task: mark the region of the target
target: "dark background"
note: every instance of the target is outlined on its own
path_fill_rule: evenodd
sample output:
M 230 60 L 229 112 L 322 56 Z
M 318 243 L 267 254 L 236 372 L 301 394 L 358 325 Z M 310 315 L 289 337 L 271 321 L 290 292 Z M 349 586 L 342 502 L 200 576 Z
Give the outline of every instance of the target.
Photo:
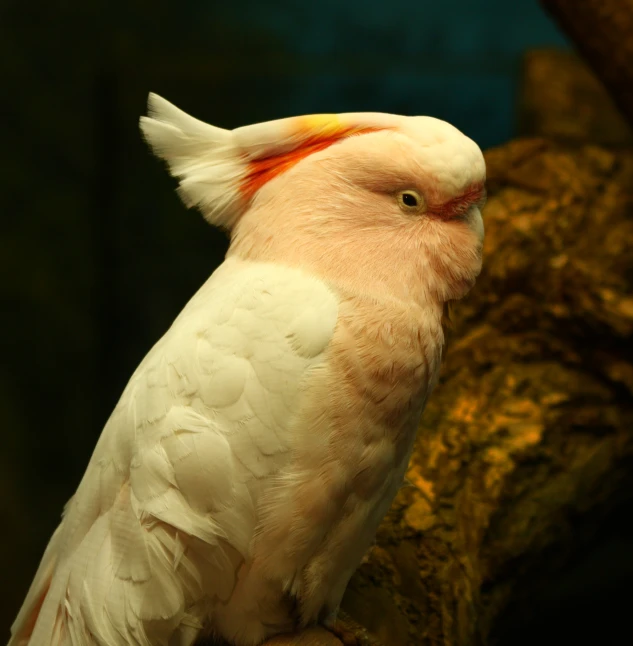
M 2 144 L 0 187 L 3 208 L 1 247 L 3 322 L 0 403 L 3 415 L 0 460 L 1 576 L 0 630 L 6 631 L 17 611 L 66 500 L 73 494 L 103 425 L 134 367 L 167 327 L 189 297 L 221 261 L 227 245 L 224 236 L 208 227 L 197 212 L 187 212 L 174 193 L 175 183 L 141 141 L 137 127 L 149 91 L 157 92 L 198 117 L 225 128 L 296 114 L 363 110 L 432 115 L 454 123 L 484 148 L 503 143 L 515 134 L 515 100 L 522 52 L 542 45 L 569 46 L 534 0 L 415 0 L 322 0 L 311 2 L 236 0 L 225 2 L 144 0 L 31 2 L 5 2 L 0 6 L 0 60 Z M 587 574 L 579 585 L 590 586 Z

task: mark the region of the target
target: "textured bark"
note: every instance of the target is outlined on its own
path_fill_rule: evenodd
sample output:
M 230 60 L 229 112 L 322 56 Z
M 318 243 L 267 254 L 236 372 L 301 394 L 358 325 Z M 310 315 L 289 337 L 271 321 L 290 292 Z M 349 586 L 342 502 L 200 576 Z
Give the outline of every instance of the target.
M 386 646 L 424 645 L 468 646 L 485 643 L 507 604 L 537 581 L 537 573 L 562 565 L 581 549 L 606 513 L 631 489 L 633 457 L 633 253 L 633 154 L 588 145 L 573 148 L 539 139 L 523 139 L 487 152 L 490 197 L 486 211 L 485 269 L 472 295 L 456 308 L 456 323 L 451 331 L 442 378 L 424 414 L 408 475 L 411 485 L 402 489 L 379 532 L 376 544 L 350 584 L 342 608 Z M 336 644 L 328 634 L 316 632 L 312 645 Z M 277 644 L 301 643 L 287 638 Z
M 598 76 L 603 82 L 629 122 L 633 124 L 633 37 L 633 2 L 629 0 L 540 0 L 543 7 L 557 22 L 561 28 L 570 38 Z

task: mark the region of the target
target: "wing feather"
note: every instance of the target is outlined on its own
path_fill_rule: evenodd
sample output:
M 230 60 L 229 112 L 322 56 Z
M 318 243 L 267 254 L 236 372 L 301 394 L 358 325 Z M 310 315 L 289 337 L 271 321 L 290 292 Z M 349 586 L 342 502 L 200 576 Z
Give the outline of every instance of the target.
M 332 292 L 320 281 L 288 268 L 229 259 L 203 286 L 136 370 L 104 429 L 87 470 L 44 559 L 25 606 L 13 628 L 15 646 L 30 618 L 37 617 L 30 643 L 34 645 L 110 646 L 191 644 L 216 601 L 230 599 L 241 563 L 247 562 L 260 511 L 259 497 L 273 476 L 290 458 L 292 420 L 299 409 L 303 379 L 322 359 L 336 324 L 338 303 Z M 39 617 L 36 601 L 45 594 Z

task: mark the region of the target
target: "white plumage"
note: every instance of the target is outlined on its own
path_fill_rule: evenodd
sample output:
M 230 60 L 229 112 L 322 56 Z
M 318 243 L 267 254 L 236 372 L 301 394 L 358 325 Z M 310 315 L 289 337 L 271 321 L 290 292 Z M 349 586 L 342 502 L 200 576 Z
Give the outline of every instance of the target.
M 256 521 L 257 504 L 262 488 L 257 484 L 287 462 L 292 439 L 287 435 L 301 394 L 309 385 L 310 372 L 318 366 L 332 335 L 337 315 L 337 299 L 321 282 L 295 271 L 266 264 L 248 263 L 233 259 L 225 263 L 203 286 L 136 370 L 105 428 L 78 491 L 65 510 L 52 585 L 29 643 L 40 645 L 121 645 L 190 644 L 216 599 L 226 602 L 234 588 L 237 569 L 247 556 Z M 38 596 L 41 587 L 35 584 L 28 596 Z M 185 634 L 174 642 L 169 629 Z M 50 567 L 46 556 L 41 567 L 45 573 Z

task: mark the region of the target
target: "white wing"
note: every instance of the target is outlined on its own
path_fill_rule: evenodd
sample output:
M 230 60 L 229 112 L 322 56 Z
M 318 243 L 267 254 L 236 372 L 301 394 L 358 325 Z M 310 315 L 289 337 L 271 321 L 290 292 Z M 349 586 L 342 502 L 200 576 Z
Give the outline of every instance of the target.
M 337 320 L 337 299 L 322 282 L 285 267 L 229 259 L 212 275 L 138 367 L 104 429 L 78 491 L 69 504 L 55 539 L 54 554 L 44 560 L 13 630 L 11 645 L 173 645 L 192 644 L 199 631 L 202 619 L 217 600 L 227 600 L 232 592 L 238 567 L 247 558 L 258 515 L 258 497 L 264 482 L 288 461 L 288 431 L 309 373 L 322 362 Z M 30 641 L 28 637 L 34 615 L 37 619 Z M 38 617 L 37 606 L 42 594 L 46 594 Z

